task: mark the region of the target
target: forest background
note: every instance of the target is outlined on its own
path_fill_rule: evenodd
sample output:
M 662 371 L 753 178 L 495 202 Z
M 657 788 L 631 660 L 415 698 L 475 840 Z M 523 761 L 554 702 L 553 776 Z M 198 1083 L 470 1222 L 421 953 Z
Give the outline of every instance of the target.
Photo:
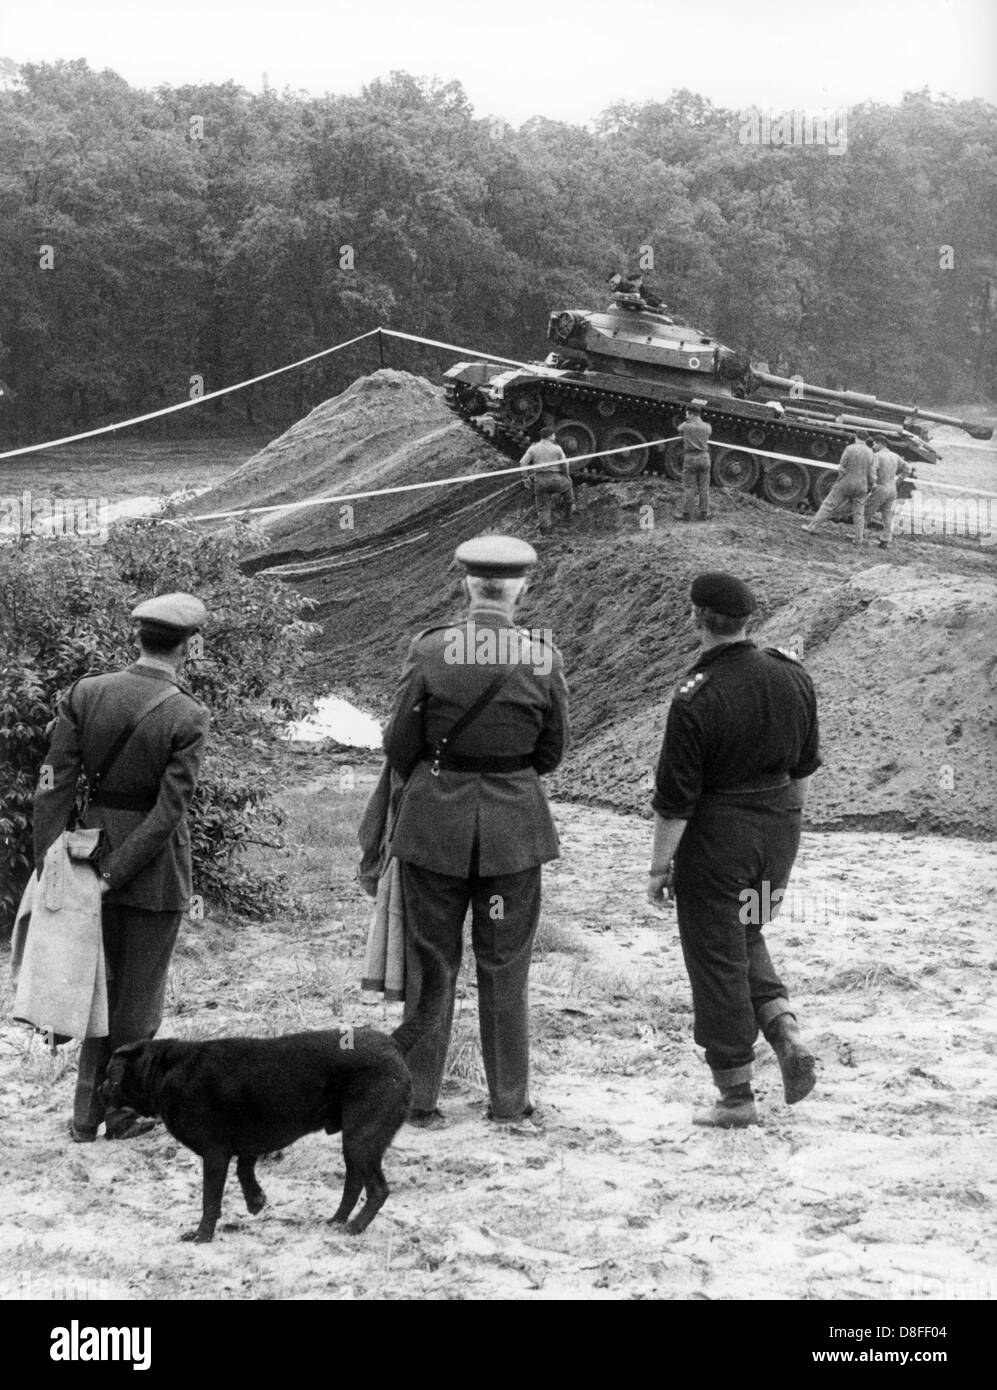
M 18 67 L 2 59 L 0 73 L 0 439 L 11 446 L 172 404 L 195 390 L 210 391 L 338 343 L 378 324 L 513 357 L 539 358 L 552 308 L 602 306 L 610 273 L 637 266 L 639 247 L 651 248 L 653 282 L 673 312 L 781 371 L 924 404 L 991 401 L 997 393 L 997 127 L 993 105 L 913 91 L 897 105 L 869 103 L 850 109 L 840 146 L 751 143 L 746 116 L 683 90 L 660 102 L 614 105 L 585 127 L 536 117 L 517 129 L 495 118 L 477 117 L 460 85 L 396 72 L 351 96 L 246 91 L 231 83 L 139 91 L 111 71 L 95 72 L 82 60 Z M 356 376 L 357 358 L 334 357 L 160 428 L 223 428 L 235 411 L 251 423 L 289 424 Z M 440 355 L 413 347 L 397 365 L 439 377 Z

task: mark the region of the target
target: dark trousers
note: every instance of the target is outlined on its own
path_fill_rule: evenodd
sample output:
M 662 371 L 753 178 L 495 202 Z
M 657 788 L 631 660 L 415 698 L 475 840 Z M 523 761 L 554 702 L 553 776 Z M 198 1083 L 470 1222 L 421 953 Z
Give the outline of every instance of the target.
M 456 984 L 462 953 L 464 919 L 469 903 L 472 911 L 472 942 L 476 963 L 481 1048 L 493 1119 L 519 1118 L 530 1110 L 529 1075 L 528 973 L 541 904 L 541 866 L 510 875 L 450 877 L 401 861 L 401 876 L 406 926 L 406 1019 L 416 1012 L 422 987 L 425 952 L 432 951 L 445 966 L 446 986 L 440 1026 L 421 1040 L 407 1058 L 414 1082 L 413 1107 L 424 1111 L 436 1108 L 443 1077 L 453 1019 Z
M 566 515 L 570 517 L 575 507 L 574 485 L 570 477 L 560 474 L 545 477 L 536 475 L 534 485 L 535 508 L 538 521 L 549 528 L 553 524 L 552 505 L 555 497 L 560 497 L 564 504 Z
M 700 803 L 681 840 L 675 859 L 675 892 L 680 939 L 693 994 L 695 1041 L 706 1050 L 706 1060 L 720 1086 L 749 1080 L 759 1026 L 779 1010 L 764 1007 L 787 999 L 787 992 L 770 959 L 762 929 L 773 917 L 772 898 L 786 888 L 800 841 L 801 811 L 783 809 L 783 794 L 730 800 L 706 796 Z
M 698 503 L 699 516 L 707 516 L 709 508 L 711 464 L 709 458 L 684 460 L 682 472 L 683 489 L 682 510 L 684 515 L 691 516 L 694 504 Z
M 177 940 L 182 912 L 152 912 L 128 906 L 104 905 L 102 915 L 103 939 L 107 974 L 109 1030 L 108 1037 L 84 1039 L 80 1050 L 73 1119 L 78 1128 L 96 1128 L 103 1118 L 113 1125 L 120 1112 L 105 1112 L 99 1090 L 105 1078 L 106 1069 L 114 1050 L 127 1043 L 153 1037 L 162 1019 L 169 963 Z

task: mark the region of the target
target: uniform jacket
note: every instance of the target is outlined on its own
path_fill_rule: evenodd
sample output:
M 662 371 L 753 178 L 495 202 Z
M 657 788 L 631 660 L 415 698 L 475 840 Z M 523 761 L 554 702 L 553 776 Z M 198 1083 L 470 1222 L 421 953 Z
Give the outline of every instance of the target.
M 747 786 L 775 788 L 809 776 L 821 765 L 816 699 L 809 675 L 795 658 L 774 648 L 761 649 L 746 639 L 714 647 L 702 653 L 676 689 L 668 715 L 652 805 L 664 819 L 689 819 L 703 796 Z
M 844 493 L 850 496 L 867 494 L 874 484 L 875 470 L 872 450 L 860 441 L 846 446 L 840 458 L 840 472 L 838 481 Z
M 484 604 L 472 606 L 467 619 L 423 632 L 411 643 L 394 709 L 383 740 L 390 766 L 407 779 L 394 823 L 390 851 L 396 857 L 442 874 L 467 878 L 476 846 L 479 873 L 484 876 L 517 873 L 558 857 L 558 841 L 539 776 L 557 767 L 569 743 L 569 723 L 562 660 L 556 649 L 537 634 L 532 642 L 526 629 L 512 628 L 504 609 Z M 514 772 L 480 773 L 441 769 L 435 777 L 428 761 L 421 761 L 503 669 L 510 669 L 509 679 L 486 709 L 462 732 L 450 751 L 464 757 L 531 756 L 533 765 Z M 455 659 L 463 654 L 485 656 L 479 662 Z M 508 659 L 513 649 L 519 654 L 516 662 Z
M 101 790 L 107 794 L 141 798 L 153 804 L 150 811 L 117 809 L 97 804 L 89 807 L 83 824 L 104 829 L 109 848 L 99 863 L 112 888 L 106 900 L 109 905 L 128 905 L 152 911 L 187 910 L 192 890 L 190 840 L 186 814 L 197 783 L 209 721 L 208 709 L 182 688 L 179 694 L 161 704 L 143 720 L 109 772 Z M 178 684 L 165 670 L 135 663 L 125 671 L 80 679 L 62 698 L 45 763 L 51 768 L 51 789 L 39 787 L 34 802 L 34 856 L 39 870 L 49 847 L 66 827 L 72 812 L 77 781 L 81 768 L 92 778 L 121 730 L 150 699 L 162 681 Z
M 873 465 L 875 485 L 888 492 L 895 492 L 897 479 L 905 477 L 909 471 L 907 463 L 899 456 L 889 449 L 882 448 L 874 452 L 874 460 Z
M 703 420 L 687 420 L 677 426 L 678 432 L 683 437 L 683 458 L 685 462 L 709 462 L 710 457 L 708 445 L 713 429 Z
M 520 462 L 521 468 L 544 463 L 560 462 L 558 469 L 548 469 L 538 470 L 530 475 L 537 480 L 552 476 L 570 476 L 570 468 L 562 447 L 552 440 L 541 439 L 527 449 Z

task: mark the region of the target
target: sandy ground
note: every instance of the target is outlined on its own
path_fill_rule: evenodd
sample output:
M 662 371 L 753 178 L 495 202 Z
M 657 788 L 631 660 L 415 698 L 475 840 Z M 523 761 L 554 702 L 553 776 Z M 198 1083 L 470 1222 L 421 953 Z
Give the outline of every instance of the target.
M 411 1298 L 986 1299 L 995 1296 L 997 1106 L 996 660 L 992 545 L 904 535 L 890 553 L 848 546 L 844 527 L 806 538 L 798 515 L 716 492 L 714 522 L 690 528 L 671 521 L 677 486 L 656 478 L 583 490 L 574 526 L 542 538 L 523 496 L 487 475 L 501 460 L 443 409 L 438 388 L 393 370 L 360 381 L 258 453 L 260 441 L 54 451 L 5 474 L 12 486 L 125 499 L 226 478 L 208 500 L 219 506 L 270 503 L 482 470 L 482 481 L 456 492 L 406 493 L 334 516 L 324 509 L 274 519 L 256 568 L 274 566 L 313 599 L 324 629 L 311 680 L 383 715 L 411 632 L 456 612 L 460 586 L 446 568 L 457 542 L 491 528 L 533 539 L 541 560 L 521 621 L 552 628 L 568 669 L 576 745 L 555 780 L 564 857 L 550 869 L 533 978 L 535 1096 L 546 1116 L 540 1135 L 496 1133 L 485 1120 L 472 974 L 466 975 L 444 1104 L 450 1124 L 438 1133 L 403 1128 L 384 1165 L 393 1194 L 367 1235 L 355 1241 L 325 1223 L 340 1198 L 339 1139 L 313 1135 L 260 1168 L 271 1205 L 250 1218 L 233 1181 L 213 1246 L 180 1245 L 199 1208 L 199 1161 L 162 1131 L 131 1144 L 68 1144 L 75 1047 L 51 1056 L 9 1019 L 9 996 L 0 1005 L 0 1296 L 183 1299 Z M 757 1083 L 764 1123 L 755 1131 L 721 1135 L 691 1126 L 693 1107 L 711 1100 L 708 1073 L 697 1053 L 674 919 L 643 903 L 649 769 L 660 743 L 669 694 L 698 646 L 686 616 L 689 579 L 704 568 L 734 569 L 759 590 L 761 640 L 801 646 L 821 703 L 825 767 L 815 780 L 802 859 L 770 942 L 821 1061 L 819 1089 L 799 1107 L 786 1108 L 773 1058 L 761 1043 Z M 301 755 L 282 794 L 290 820 L 285 865 L 304 889 L 305 911 L 268 924 L 190 923 L 174 962 L 164 1034 L 188 1037 L 285 1032 L 343 1021 L 392 1028 L 397 1014 L 358 992 L 369 906 L 351 879 L 362 786 L 345 795 L 341 775 L 319 748 Z M 991 453 L 961 449 L 953 431 L 943 462 L 922 477 L 995 490 Z
M 547 873 L 545 921 L 532 979 L 535 1093 L 547 1126 L 539 1136 L 496 1132 L 484 1119 L 473 980 L 466 977 L 443 1104 L 451 1123 L 441 1132 L 403 1128 L 385 1163 L 393 1194 L 366 1236 L 354 1240 L 325 1223 L 338 1201 L 342 1164 L 337 1137 L 311 1136 L 260 1168 L 270 1206 L 250 1218 L 232 1178 L 215 1244 L 196 1248 L 178 1241 L 199 1210 L 199 1161 L 162 1131 L 128 1144 L 72 1146 L 63 1137 L 72 1093 L 72 1048 L 52 1059 L 15 1024 L 0 1028 L 0 1289 L 7 1298 L 49 1297 L 55 1289 L 111 1299 L 232 1299 L 988 1299 L 997 1291 L 994 1150 L 997 1133 L 997 945 L 997 849 L 960 839 L 876 833 L 807 834 L 786 909 L 768 935 L 820 1060 L 819 1089 L 792 1111 L 783 1104 L 775 1061 L 761 1042 L 756 1084 L 764 1123 L 755 1131 L 721 1134 L 693 1127 L 692 1109 L 710 1098 L 708 1074 L 691 1040 L 691 1013 L 673 917 L 642 902 L 649 825 L 636 817 L 563 804 L 556 807 L 564 857 Z M 392 1027 L 397 1013 L 357 991 L 368 900 L 332 874 L 333 913 L 264 926 L 191 924 L 175 960 L 164 1034 L 193 1037 L 323 1026 L 336 1020 Z M 337 814 L 334 778 L 306 783 L 298 795 Z

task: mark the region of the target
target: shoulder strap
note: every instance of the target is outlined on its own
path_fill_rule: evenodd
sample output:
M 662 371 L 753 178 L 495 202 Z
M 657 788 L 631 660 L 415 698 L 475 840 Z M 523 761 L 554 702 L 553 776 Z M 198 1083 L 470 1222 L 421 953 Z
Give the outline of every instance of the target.
M 489 705 L 509 678 L 513 669 L 510 667 L 501 672 L 481 693 L 468 709 L 463 713 L 451 727 L 447 734 L 437 742 L 434 752 L 434 767 L 438 768 L 440 759 L 449 747 L 459 736 Z
M 92 779 L 88 779 L 90 799 L 94 795 L 141 723 L 146 717 L 167 700 L 182 693 L 177 686 L 171 684 L 156 692 L 155 696 L 144 705 L 133 719 L 119 734 L 105 756 Z
M 703 687 L 710 678 L 711 672 L 700 670 L 686 675 L 673 694 L 673 701 L 686 701 L 694 697 Z

